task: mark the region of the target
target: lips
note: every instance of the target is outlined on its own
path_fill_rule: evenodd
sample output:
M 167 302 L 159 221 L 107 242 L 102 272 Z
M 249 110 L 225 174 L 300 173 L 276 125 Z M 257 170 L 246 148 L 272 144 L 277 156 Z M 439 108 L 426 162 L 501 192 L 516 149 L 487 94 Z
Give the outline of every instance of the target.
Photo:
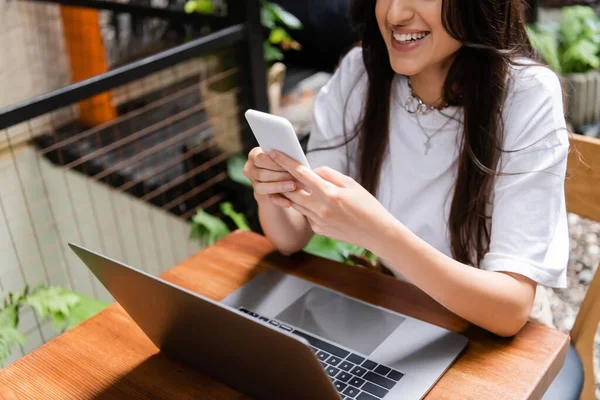
M 400 43 L 410 43 L 419 41 L 423 39 L 431 33 L 427 31 L 421 31 L 423 32 L 405 33 L 399 33 L 393 32 L 392 36 L 393 36 L 394 40 Z

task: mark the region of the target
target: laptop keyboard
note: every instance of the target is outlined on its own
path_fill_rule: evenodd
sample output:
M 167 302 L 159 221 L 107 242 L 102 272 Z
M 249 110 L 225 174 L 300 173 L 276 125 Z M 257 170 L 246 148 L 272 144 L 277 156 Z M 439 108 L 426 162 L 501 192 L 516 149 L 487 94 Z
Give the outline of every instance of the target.
M 240 306 L 239 310 L 251 316 L 266 322 L 278 328 L 305 338 L 326 372 L 339 392 L 343 400 L 374 400 L 383 399 L 395 385 L 404 375 L 403 373 L 375 362 L 364 357 L 333 345 L 309 334 L 297 330 L 276 320 L 269 319 Z

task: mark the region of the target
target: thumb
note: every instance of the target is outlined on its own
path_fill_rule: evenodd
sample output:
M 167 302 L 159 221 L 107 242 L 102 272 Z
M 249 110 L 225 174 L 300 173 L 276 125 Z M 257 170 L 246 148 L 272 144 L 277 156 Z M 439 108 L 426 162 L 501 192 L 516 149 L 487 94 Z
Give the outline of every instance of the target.
M 347 187 L 353 183 L 353 179 L 329 167 L 325 166 L 326 167 L 321 167 L 314 170 L 315 173 L 325 180 L 337 186 L 342 188 Z

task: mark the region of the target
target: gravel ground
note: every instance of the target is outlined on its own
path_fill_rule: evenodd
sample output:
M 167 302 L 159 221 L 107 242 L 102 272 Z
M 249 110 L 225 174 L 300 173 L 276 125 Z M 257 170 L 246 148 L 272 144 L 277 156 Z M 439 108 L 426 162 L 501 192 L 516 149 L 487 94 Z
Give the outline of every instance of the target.
M 563 331 L 570 332 L 581 304 L 600 261 L 600 224 L 574 215 L 570 213 L 569 218 L 570 244 L 571 250 L 568 272 L 568 288 L 564 289 L 551 291 L 551 303 L 554 322 L 557 328 Z M 595 350 L 596 397 L 600 399 L 600 330 L 596 333 Z

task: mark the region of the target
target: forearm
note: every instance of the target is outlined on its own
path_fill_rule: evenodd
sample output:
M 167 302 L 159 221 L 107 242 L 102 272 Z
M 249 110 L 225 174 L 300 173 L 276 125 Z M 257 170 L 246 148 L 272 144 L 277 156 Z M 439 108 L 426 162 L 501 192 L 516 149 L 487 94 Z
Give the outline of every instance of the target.
M 451 311 L 476 325 L 502 336 L 511 336 L 517 333 L 527 321 L 535 293 L 530 282 L 525 278 L 520 278 L 504 273 L 481 270 L 461 263 L 441 253 L 419 238 L 402 225 L 396 224 L 381 235 L 380 243 L 375 250 L 379 256 L 387 262 L 391 268 L 397 271 Z
M 275 205 L 266 199 L 258 199 L 259 215 L 261 226 L 265 235 L 282 254 L 291 254 L 301 250 L 304 248 L 313 235 L 312 230 L 308 221 L 304 216 L 293 209 L 289 208 L 283 208 Z

